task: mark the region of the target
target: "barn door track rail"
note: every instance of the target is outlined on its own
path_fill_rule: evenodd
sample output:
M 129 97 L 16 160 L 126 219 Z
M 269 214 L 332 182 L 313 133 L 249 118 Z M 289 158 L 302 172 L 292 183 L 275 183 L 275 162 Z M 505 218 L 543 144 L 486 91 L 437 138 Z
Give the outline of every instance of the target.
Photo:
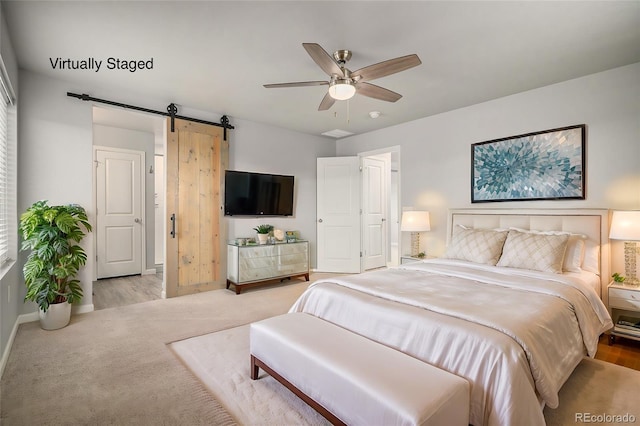
M 225 115 L 222 116 L 219 123 L 200 119 L 183 116 L 177 114 L 178 110 L 177 106 L 173 102 L 167 106 L 167 112 L 159 111 L 113 101 L 93 97 L 87 94 L 78 94 L 70 92 L 67 92 L 67 96 L 79 99 L 85 101 L 91 101 L 128 109 L 160 115 L 171 118 L 171 132 L 174 132 L 174 119 L 180 119 L 205 124 L 211 125 L 224 128 L 224 140 L 227 141 L 227 129 L 233 129 L 235 127 L 229 124 L 229 118 Z

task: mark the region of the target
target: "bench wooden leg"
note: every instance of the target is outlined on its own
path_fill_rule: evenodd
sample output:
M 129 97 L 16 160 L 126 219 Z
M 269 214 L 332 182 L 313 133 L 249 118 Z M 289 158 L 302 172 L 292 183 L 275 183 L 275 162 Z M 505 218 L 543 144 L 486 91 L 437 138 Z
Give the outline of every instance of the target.
M 347 426 L 346 424 L 320 404 L 318 403 L 295 386 L 260 360 L 256 358 L 251 353 L 251 378 L 255 380 L 258 378 L 258 369 L 261 368 L 269 375 L 286 387 L 307 404 L 328 420 L 333 426 Z
M 256 359 L 252 354 L 251 357 L 251 374 L 250 376 L 252 380 L 254 380 L 258 379 L 259 373 L 259 367 L 256 363 Z

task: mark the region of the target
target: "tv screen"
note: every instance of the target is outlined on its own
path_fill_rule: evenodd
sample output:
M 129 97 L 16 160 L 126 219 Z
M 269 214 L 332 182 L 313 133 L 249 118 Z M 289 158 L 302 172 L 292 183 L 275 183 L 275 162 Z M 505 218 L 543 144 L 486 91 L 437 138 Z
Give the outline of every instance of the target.
M 293 212 L 293 202 L 294 176 L 278 175 L 228 170 L 225 173 L 225 216 L 239 215 L 252 216 L 291 216 Z

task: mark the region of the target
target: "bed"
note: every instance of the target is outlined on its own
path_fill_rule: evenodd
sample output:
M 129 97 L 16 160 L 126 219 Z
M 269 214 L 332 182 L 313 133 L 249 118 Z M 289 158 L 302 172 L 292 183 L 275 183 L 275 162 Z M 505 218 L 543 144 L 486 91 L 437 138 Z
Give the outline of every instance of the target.
M 613 326 L 601 296 L 601 290 L 608 277 L 608 210 L 452 210 L 449 215 L 447 250 L 441 258 L 425 260 L 392 268 L 316 281 L 305 291 L 291 308 L 291 312 L 306 312 L 467 379 L 471 383 L 470 425 L 544 425 L 543 406 L 558 407 L 558 391 L 584 356 L 595 356 L 599 335 Z

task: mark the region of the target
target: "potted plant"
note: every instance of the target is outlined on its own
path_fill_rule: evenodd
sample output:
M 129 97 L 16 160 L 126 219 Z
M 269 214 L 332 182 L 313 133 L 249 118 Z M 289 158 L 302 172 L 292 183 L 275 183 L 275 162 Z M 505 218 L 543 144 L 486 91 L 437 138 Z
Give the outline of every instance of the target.
M 25 299 L 37 303 L 39 307 L 41 328 L 51 330 L 64 327 L 69 323 L 72 303 L 79 302 L 83 296 L 80 281 L 75 278 L 80 267 L 86 263 L 87 257 L 83 248 L 78 245 L 85 235 L 92 230 L 85 209 L 76 204 L 49 206 L 46 200 L 36 202 L 21 215 L 19 230 L 23 239 L 21 250 L 31 250 L 23 269 L 27 291 Z
M 271 225 L 265 224 L 258 226 L 254 228 L 253 229 L 257 232 L 260 245 L 261 244 L 266 244 L 268 237 L 269 233 L 275 228 Z

